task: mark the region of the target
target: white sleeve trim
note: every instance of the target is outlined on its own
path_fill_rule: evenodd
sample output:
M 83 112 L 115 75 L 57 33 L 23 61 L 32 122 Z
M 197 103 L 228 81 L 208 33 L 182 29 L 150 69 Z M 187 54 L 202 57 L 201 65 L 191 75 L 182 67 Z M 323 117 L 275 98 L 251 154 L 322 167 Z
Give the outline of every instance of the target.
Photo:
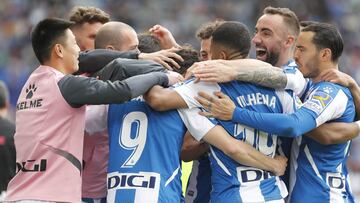
M 192 136 L 198 141 L 200 141 L 215 125 L 210 120 L 205 117 L 198 114 L 199 111 L 200 113 L 200 109 L 196 108 L 191 108 L 193 109 L 178 109 L 179 114 L 185 125 Z
M 175 88 L 175 90 L 184 100 L 187 104 L 189 108 L 200 107 L 202 106 L 198 103 L 194 97 L 198 95 L 198 92 L 202 91 L 212 95 L 214 91 L 220 91 L 220 87 L 217 83 L 209 82 L 202 82 L 194 83 L 193 81 L 185 84 Z
M 298 70 L 297 69 L 295 73 L 286 73 L 287 81 L 287 83 L 285 89 L 292 90 L 296 95 L 301 96 L 306 88 L 306 87 L 308 80 L 303 77 L 302 73 Z

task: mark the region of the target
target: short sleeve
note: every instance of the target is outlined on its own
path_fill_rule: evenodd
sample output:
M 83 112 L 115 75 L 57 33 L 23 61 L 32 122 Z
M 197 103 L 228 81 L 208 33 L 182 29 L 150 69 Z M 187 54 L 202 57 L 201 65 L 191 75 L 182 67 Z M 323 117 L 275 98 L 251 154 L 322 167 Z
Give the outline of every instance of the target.
M 212 94 L 216 91 L 220 91 L 220 87 L 217 83 L 209 82 L 200 82 L 196 83 L 193 81 L 191 81 L 175 88 L 175 90 L 184 100 L 187 104 L 188 108 L 201 107 L 201 106 L 196 100 L 194 97 L 198 95 L 198 92 L 202 91 L 208 94 Z
M 290 90 L 292 90 L 297 96 L 302 97 L 306 89 L 308 83 L 308 79 L 305 79 L 302 74 L 298 69 L 296 66 L 287 66 L 283 68 L 283 70 L 286 75 L 287 79 L 287 83 L 285 89 Z
M 316 118 L 316 122 L 317 126 L 318 126 L 326 122 L 340 117 L 345 112 L 348 102 L 348 98 L 342 89 L 328 83 L 320 86 L 311 93 L 309 97 L 304 104 L 302 108 L 305 108 L 309 110 L 314 114 Z
M 179 114 L 185 125 L 192 136 L 198 141 L 200 141 L 215 125 L 207 118 L 198 114 L 199 111 L 200 113 L 200 108 L 193 108 L 191 109 L 178 109 Z

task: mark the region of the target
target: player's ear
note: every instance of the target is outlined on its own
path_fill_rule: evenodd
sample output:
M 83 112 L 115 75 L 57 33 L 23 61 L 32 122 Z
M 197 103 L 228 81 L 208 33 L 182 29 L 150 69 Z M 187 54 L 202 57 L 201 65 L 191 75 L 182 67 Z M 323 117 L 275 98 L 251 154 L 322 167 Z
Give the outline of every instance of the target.
M 228 58 L 228 56 L 226 52 L 222 50 L 219 55 L 220 56 L 219 59 L 227 60 Z
M 295 41 L 295 37 L 292 35 L 288 35 L 286 41 L 285 40 L 285 45 L 286 47 L 290 47 L 294 45 Z
M 57 57 L 62 58 L 63 56 L 63 50 L 64 52 L 63 47 L 61 44 L 55 44 L 53 50 L 53 52 Z
M 331 61 L 332 54 L 331 49 L 327 48 L 323 48 L 325 49 L 320 50 L 319 54 L 322 61 Z
M 107 49 L 111 50 L 115 50 L 115 47 L 111 45 L 107 45 L 106 48 Z

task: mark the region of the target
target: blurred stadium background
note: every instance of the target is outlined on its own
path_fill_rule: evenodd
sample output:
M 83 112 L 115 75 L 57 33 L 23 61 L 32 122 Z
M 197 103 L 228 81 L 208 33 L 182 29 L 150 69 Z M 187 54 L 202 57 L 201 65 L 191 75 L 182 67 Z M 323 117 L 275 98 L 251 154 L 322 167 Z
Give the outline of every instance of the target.
M 32 26 L 45 17 L 60 17 L 67 18 L 67 14 L 74 5 L 96 6 L 111 14 L 112 20 L 122 21 L 133 26 L 138 33 L 147 31 L 147 29 L 156 24 L 160 24 L 166 27 L 172 32 L 179 43 L 189 43 L 196 47 L 200 46 L 194 35 L 195 31 L 202 23 L 216 19 L 235 20 L 245 23 L 252 33 L 257 19 L 265 7 L 269 5 L 276 7 L 287 7 L 295 11 L 300 20 L 310 20 L 321 21 L 335 24 L 342 33 L 345 44 L 345 50 L 341 58 L 341 70 L 351 75 L 360 83 L 360 0 L 304 0 L 300 1 L 282 0 L 188 0 L 179 1 L 175 0 L 62 0 L 0 0 L 0 78 L 9 86 L 12 106 L 14 108 L 19 93 L 28 76 L 38 65 L 33 54 L 30 42 L 29 35 Z M 349 164 L 353 172 L 352 177 L 353 191 L 360 202 L 360 141 L 358 137 L 353 143 Z M 14 120 L 14 109 L 9 117 Z

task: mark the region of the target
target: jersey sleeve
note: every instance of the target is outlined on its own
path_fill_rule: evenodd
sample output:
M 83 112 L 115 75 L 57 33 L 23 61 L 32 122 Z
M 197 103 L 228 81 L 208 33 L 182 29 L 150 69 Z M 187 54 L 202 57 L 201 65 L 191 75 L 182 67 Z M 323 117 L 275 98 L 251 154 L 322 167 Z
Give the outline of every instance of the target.
M 286 75 L 287 79 L 287 83 L 285 89 L 290 90 L 292 90 L 297 96 L 302 97 L 302 96 L 307 88 L 307 83 L 308 85 L 309 80 L 304 78 L 302 74 L 298 69 L 296 66 L 287 66 L 283 68 L 283 70 Z
M 316 126 L 319 126 L 327 121 L 336 119 L 340 117 L 345 111 L 348 103 L 348 98 L 342 89 L 330 83 L 324 83 L 324 85 L 319 86 L 316 90 L 312 92 L 312 93 L 302 107 L 311 111 L 315 114 L 316 118 Z
M 200 82 L 196 83 L 193 81 L 191 81 L 175 88 L 174 90 L 182 97 L 189 107 L 187 108 L 202 107 L 199 102 L 198 103 L 194 96 L 198 96 L 198 92 L 202 91 L 208 94 L 212 95 L 216 91 L 220 91 L 220 87 L 217 83 L 207 82 Z
M 58 83 L 59 88 L 62 95 L 69 105 L 75 108 L 80 107 L 85 104 L 99 104 L 122 103 L 128 101 L 132 98 L 138 97 L 148 91 L 152 86 L 156 85 L 167 86 L 168 84 L 168 79 L 166 73 L 155 72 L 154 73 L 150 73 L 131 77 L 125 80 L 112 82 L 110 81 L 103 81 L 92 78 L 68 75 L 64 76 Z
M 96 49 L 92 50 L 83 52 L 80 52 L 79 59 L 79 70 L 78 72 L 82 73 L 86 72 L 87 73 L 93 73 L 97 71 L 98 71 L 107 65 L 107 64 L 115 59 L 119 58 L 138 59 L 138 53 L 136 52 L 123 52 L 111 50 L 103 49 Z
M 102 80 L 109 80 L 114 81 L 119 80 L 123 80 L 130 77 L 137 75 L 144 74 L 152 72 L 165 72 L 165 69 L 160 64 L 152 62 L 152 61 L 143 60 L 125 59 L 119 58 L 112 61 L 99 71 L 93 74 L 93 77 L 97 77 Z
M 178 109 L 179 114 L 185 125 L 192 136 L 198 141 L 200 141 L 215 125 L 210 120 L 205 117 L 198 114 L 199 111 L 200 113 L 200 108 L 193 108 L 189 109 Z
M 96 134 L 96 133 L 107 132 L 107 119 L 108 105 L 90 105 L 86 106 L 85 128 L 85 132 L 90 136 Z
M 309 98 L 299 110 L 292 114 L 268 113 L 260 113 L 237 107 L 233 114 L 233 121 L 239 123 L 267 132 L 276 134 L 287 137 L 296 137 L 305 133 L 330 120 L 340 117 L 345 110 L 346 109 L 347 97 L 343 91 L 332 87 L 335 87 L 331 85 L 322 85 L 311 94 Z
M 314 115 L 309 110 L 300 108 L 298 111 L 292 114 L 270 113 L 261 113 L 241 108 L 236 106 L 235 112 L 234 110 L 232 121 L 238 123 L 266 132 L 276 134 L 280 136 L 289 137 L 295 137 L 300 136 L 304 133 L 310 131 L 316 127 L 316 123 Z

